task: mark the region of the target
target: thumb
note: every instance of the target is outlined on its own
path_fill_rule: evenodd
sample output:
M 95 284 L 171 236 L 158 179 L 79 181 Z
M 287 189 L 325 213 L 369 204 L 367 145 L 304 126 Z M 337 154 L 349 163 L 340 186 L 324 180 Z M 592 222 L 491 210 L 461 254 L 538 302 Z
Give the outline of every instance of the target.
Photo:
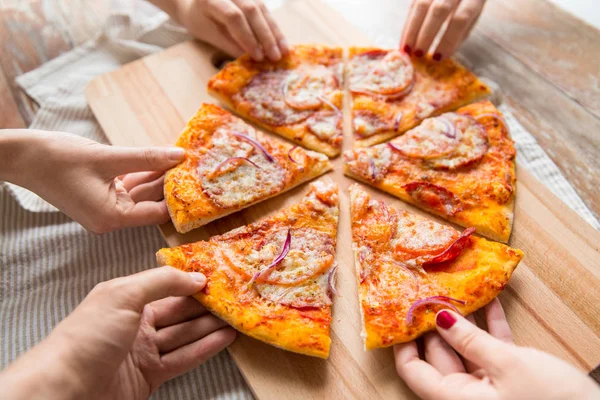
M 492 336 L 456 313 L 448 310 L 440 310 L 436 316 L 436 324 L 437 330 L 444 340 L 451 346 L 463 357 L 481 367 L 492 376 L 498 377 L 506 369 L 509 364 L 513 364 L 513 346 L 502 341 Z
M 147 304 L 171 296 L 188 296 L 193 295 L 201 291 L 204 287 L 206 283 L 206 278 L 202 273 L 196 272 L 185 272 L 170 266 L 163 266 L 121 278 L 117 278 L 115 294 L 120 292 L 127 309 L 131 309 L 135 311 L 140 311 Z
M 109 169 L 112 175 L 117 176 L 132 172 L 147 171 L 162 171 L 170 168 L 181 162 L 185 157 L 185 149 L 178 147 L 131 147 L 109 146 L 109 151 L 107 152 L 108 160 L 103 160 L 103 162 Z

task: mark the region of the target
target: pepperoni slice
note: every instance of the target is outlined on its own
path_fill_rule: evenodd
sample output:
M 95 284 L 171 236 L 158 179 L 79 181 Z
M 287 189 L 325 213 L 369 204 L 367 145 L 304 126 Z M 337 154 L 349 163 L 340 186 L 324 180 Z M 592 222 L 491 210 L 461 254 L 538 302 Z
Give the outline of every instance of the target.
M 409 131 L 389 144 L 391 148 L 409 157 L 424 159 L 432 168 L 452 170 L 470 165 L 481 160 L 488 150 L 488 144 L 487 133 L 484 127 L 473 119 L 467 116 L 454 113 L 447 113 L 438 117 L 426 119 L 421 125 Z
M 399 257 L 404 260 L 426 255 L 435 255 L 442 252 L 458 239 L 459 235 L 455 229 L 438 223 L 414 214 L 410 214 L 405 211 L 399 211 L 398 221 L 396 231 L 392 242 L 392 246 L 397 254 L 408 253 L 407 257 Z
M 436 264 L 452 260 L 459 256 L 467 245 L 470 243 L 470 236 L 475 232 L 476 228 L 469 228 L 464 230 L 458 239 L 457 239 L 448 247 L 441 253 L 431 259 L 424 262 L 423 265 L 427 265 Z
M 397 96 L 407 94 L 410 90 L 414 81 L 414 69 L 410 58 L 405 54 L 397 50 L 386 51 L 378 50 L 355 55 L 349 62 L 349 75 L 350 91 L 357 93 L 377 94 L 385 96 Z
M 402 186 L 414 200 L 427 208 L 448 216 L 452 216 L 463 210 L 463 206 L 458 196 L 447 189 L 438 185 L 427 182 L 411 182 Z
M 313 65 L 309 66 L 304 66 L 290 72 L 283 84 L 283 94 L 285 103 L 292 108 L 300 110 L 311 110 L 319 108 L 323 103 L 322 98 L 333 90 L 337 88 L 338 84 L 334 71 L 330 68 L 320 65 Z
M 354 110 L 352 114 L 353 118 L 353 131 L 356 136 L 361 137 L 368 137 L 381 132 L 392 131 L 397 130 L 402 114 L 400 113 L 392 117 L 389 117 L 378 115 L 369 110 Z
M 331 141 L 337 137 L 343 134 L 342 127 L 342 116 L 336 111 L 322 111 L 314 114 L 306 121 L 308 129 L 320 139 L 327 141 Z
M 263 71 L 253 77 L 246 87 L 239 93 L 234 96 L 234 100 L 238 102 L 243 101 L 247 102 L 250 106 L 252 115 L 259 120 L 275 126 L 289 125 L 301 122 L 307 119 L 314 112 L 311 110 L 305 110 L 292 108 L 284 101 L 283 90 L 283 86 L 290 74 L 290 70 L 275 70 L 271 71 Z

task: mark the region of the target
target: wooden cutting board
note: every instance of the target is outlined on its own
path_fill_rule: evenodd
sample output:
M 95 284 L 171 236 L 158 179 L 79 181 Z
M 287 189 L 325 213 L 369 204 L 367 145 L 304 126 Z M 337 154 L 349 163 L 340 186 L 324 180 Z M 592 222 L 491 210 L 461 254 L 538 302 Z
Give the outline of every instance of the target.
M 587 372 L 600 363 L 600 233 L 592 228 L 523 169 L 519 167 L 514 229 L 510 244 L 523 250 L 526 255 L 501 297 L 517 344 L 533 346 L 564 358 Z M 347 187 L 353 182 L 342 175 L 341 159 L 334 160 L 336 170 L 322 179 L 334 179 L 341 187 L 341 207 L 337 255 L 339 264 L 338 289 L 341 295 L 334 299 L 331 354 L 329 360 L 320 360 L 283 351 L 244 336 L 240 337 L 229 350 L 255 395 L 261 399 L 340 398 L 411 398 L 415 397 L 395 373 L 392 350 L 387 348 L 365 353 L 359 334 L 360 322 L 352 256 Z M 224 59 L 222 54 L 203 44 L 189 41 L 132 63 L 92 81 L 86 91 L 87 100 L 113 145 L 172 145 L 201 102 L 215 102 L 206 94 L 205 83 L 218 70 L 215 66 Z M 297 43 L 323 43 L 333 45 L 369 45 L 367 38 L 332 10 L 316 0 L 288 3 L 273 13 L 290 41 Z M 265 217 L 302 198 L 308 189 L 305 185 L 290 192 L 215 222 L 186 235 L 177 234 L 170 223 L 160 227 L 169 245 L 173 246 L 210 237 Z M 381 192 L 369 190 L 374 196 L 400 208 L 415 209 Z M 346 134 L 344 148 L 350 148 L 349 121 L 345 121 Z

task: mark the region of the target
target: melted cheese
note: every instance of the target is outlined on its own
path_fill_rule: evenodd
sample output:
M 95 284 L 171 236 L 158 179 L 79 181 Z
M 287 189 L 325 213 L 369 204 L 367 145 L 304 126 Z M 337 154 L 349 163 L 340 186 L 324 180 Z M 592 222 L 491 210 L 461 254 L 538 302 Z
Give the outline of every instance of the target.
M 308 280 L 299 286 L 287 286 L 267 284 L 256 284 L 256 289 L 260 296 L 276 303 L 293 306 L 298 308 L 309 307 L 320 307 L 327 306 L 332 304 L 329 291 L 328 281 L 330 270 L 327 270 L 326 272 Z

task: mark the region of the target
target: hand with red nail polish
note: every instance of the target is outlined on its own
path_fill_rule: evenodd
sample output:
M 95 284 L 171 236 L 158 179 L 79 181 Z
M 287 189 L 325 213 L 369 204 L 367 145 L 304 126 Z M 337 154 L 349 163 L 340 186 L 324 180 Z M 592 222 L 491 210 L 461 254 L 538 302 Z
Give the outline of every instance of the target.
M 165 11 L 176 21 L 185 27 L 195 37 L 216 47 L 235 57 L 248 53 L 254 60 L 259 61 L 266 59 L 273 61 L 279 61 L 281 57 L 289 52 L 289 48 L 284 36 L 265 4 L 260 0 L 148 0 Z
M 481 400 L 490 399 L 498 400 L 539 399 L 549 400 L 570 399 L 600 399 L 600 387 L 590 378 L 578 369 L 556 357 L 532 348 L 522 347 L 513 344 L 511 332 L 499 301 L 495 299 L 485 309 L 489 333 L 477 327 L 473 316 L 465 318 L 452 311 L 446 310 L 439 311 L 436 316 L 437 331 L 424 335 L 424 360 L 420 358 L 416 343 L 412 342 L 394 346 L 396 368 L 399 375 L 418 396 L 424 399 L 460 400 L 465 399 Z
M 481 13 L 486 0 L 413 0 L 410 6 L 401 39 L 400 47 L 409 55 L 411 49 L 419 49 L 414 52 L 415 56 L 419 57 L 429 52 L 433 53 L 432 59 L 439 62 L 445 57 L 449 57 L 453 55 L 461 44 L 469 35 Z M 436 38 L 440 38 L 435 47 L 433 45 Z M 446 28 L 442 29 L 448 20 Z

